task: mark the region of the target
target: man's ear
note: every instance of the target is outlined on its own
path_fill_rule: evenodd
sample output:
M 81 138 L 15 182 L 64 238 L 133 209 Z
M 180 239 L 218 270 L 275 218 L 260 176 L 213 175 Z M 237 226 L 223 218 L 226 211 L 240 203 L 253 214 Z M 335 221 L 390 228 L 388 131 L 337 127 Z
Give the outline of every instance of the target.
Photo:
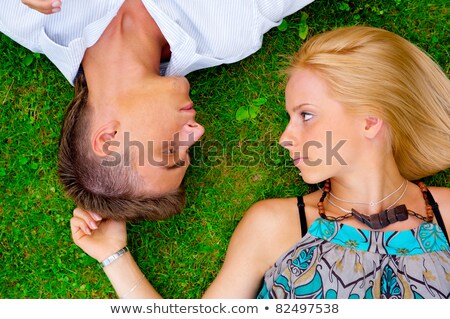
M 117 131 L 119 127 L 120 123 L 117 121 L 112 121 L 106 124 L 105 124 L 99 128 L 95 131 L 92 137 L 92 148 L 95 154 L 102 157 L 109 155 L 113 150 L 117 150 L 120 144 L 120 143 L 116 138 Z
M 381 130 L 383 126 L 384 121 L 380 118 L 372 116 L 370 116 L 365 119 L 364 136 L 369 139 L 372 139 L 378 135 Z

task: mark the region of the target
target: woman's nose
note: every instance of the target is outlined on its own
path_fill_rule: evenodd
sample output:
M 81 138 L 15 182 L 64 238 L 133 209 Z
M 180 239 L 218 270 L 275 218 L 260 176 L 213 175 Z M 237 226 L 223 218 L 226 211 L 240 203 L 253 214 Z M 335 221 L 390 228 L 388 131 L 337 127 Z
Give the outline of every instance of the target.
M 279 144 L 283 147 L 287 149 L 288 149 L 294 145 L 294 142 L 289 129 L 289 125 L 288 125 L 282 134 L 279 140 Z

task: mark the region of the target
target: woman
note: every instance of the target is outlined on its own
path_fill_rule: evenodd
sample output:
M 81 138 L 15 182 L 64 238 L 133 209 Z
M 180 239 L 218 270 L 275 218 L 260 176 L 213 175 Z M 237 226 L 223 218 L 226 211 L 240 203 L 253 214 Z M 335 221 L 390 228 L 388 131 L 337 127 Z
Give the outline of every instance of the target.
M 279 142 L 288 149 L 305 182 L 312 184 L 324 182 L 319 190 L 303 197 L 265 200 L 252 206 L 240 222 L 231 239 L 224 264 L 219 274 L 205 294 L 208 298 L 450 298 L 450 251 L 448 243 L 450 224 L 450 188 L 426 187 L 412 182 L 450 167 L 450 81 L 434 62 L 411 43 L 387 31 L 368 27 L 348 27 L 325 33 L 309 40 L 295 57 L 288 71 L 289 79 L 286 89 L 286 107 L 291 119 Z M 76 209 L 71 224 L 75 243 L 97 260 L 107 265 L 104 269 L 120 297 L 160 297 L 145 278 L 129 253 L 121 248 L 126 246 L 125 224 L 102 220 L 96 215 Z

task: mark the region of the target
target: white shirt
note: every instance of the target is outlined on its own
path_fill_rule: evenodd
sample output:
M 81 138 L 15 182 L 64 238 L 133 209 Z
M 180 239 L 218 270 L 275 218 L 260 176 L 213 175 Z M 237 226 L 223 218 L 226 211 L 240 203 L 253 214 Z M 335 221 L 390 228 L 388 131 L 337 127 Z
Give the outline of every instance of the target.
M 314 0 L 141 0 L 158 25 L 170 46 L 171 52 L 171 61 L 162 66 L 161 73 L 167 75 L 185 75 L 193 71 L 226 63 L 234 63 L 254 53 L 261 47 L 263 34 L 280 23 L 283 18 L 301 9 Z M 125 0 L 67 0 L 63 2 L 62 11 L 56 14 L 44 15 L 23 5 L 20 0 L 1 0 L 0 9 L 0 31 L 29 50 L 45 54 L 72 84 L 78 71 L 86 49 L 95 44 L 116 14 Z

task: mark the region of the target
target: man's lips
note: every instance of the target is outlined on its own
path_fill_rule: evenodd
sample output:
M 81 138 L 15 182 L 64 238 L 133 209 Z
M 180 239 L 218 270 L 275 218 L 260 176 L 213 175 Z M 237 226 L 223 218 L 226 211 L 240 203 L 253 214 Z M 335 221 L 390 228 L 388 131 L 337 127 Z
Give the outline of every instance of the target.
M 189 103 L 185 105 L 185 106 L 180 109 L 180 110 L 185 111 L 194 111 L 195 113 L 195 109 L 193 107 L 193 104 L 194 106 L 193 102 L 189 102 Z

